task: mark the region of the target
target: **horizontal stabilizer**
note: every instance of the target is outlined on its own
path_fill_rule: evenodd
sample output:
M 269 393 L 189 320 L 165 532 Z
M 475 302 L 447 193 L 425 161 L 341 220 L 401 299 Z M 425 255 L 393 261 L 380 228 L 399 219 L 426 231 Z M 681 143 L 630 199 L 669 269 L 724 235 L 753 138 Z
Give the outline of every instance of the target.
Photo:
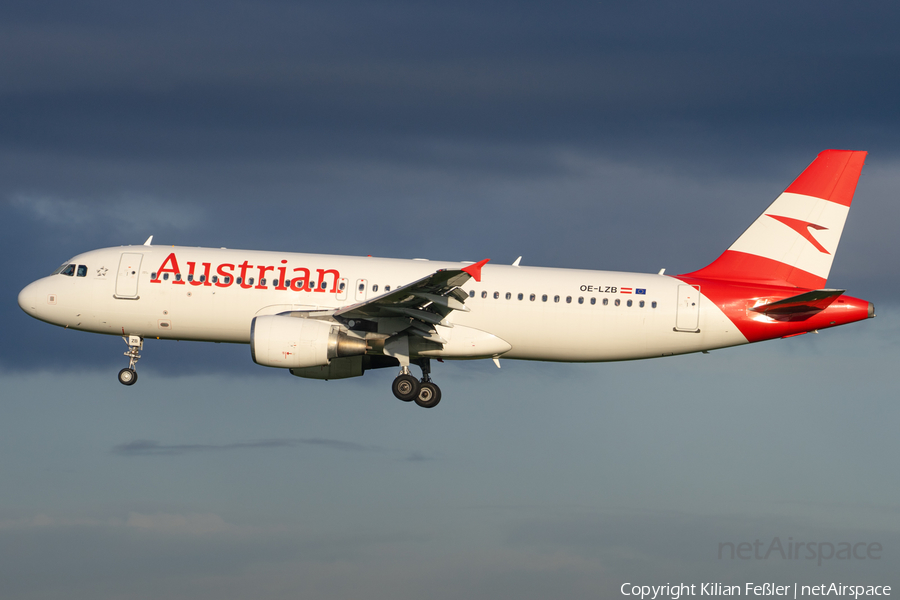
M 787 298 L 752 308 L 751 310 L 776 319 L 799 320 L 808 317 L 825 309 L 847 290 L 821 289 L 807 292 Z

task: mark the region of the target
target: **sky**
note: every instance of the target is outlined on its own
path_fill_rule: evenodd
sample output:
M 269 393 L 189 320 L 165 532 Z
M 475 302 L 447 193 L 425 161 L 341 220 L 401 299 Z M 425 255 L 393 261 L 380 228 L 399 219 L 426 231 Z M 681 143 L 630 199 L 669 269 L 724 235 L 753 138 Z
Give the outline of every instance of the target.
M 0 250 L 7 259 L 0 306 L 0 594 L 4 599 L 235 598 L 615 598 L 624 584 L 744 583 L 900 585 L 900 481 L 896 475 L 898 334 L 897 191 L 900 186 L 900 43 L 895 32 L 900 10 L 889 2 L 628 3 L 536 2 L 50 2 L 0 5 Z M 345 381 L 313 382 L 252 364 L 247 346 L 154 341 L 145 344 L 138 385 L 126 389 L 114 377 L 126 363 L 122 339 L 64 330 L 31 319 L 16 306 L 17 291 L 81 251 L 110 246 L 153 243 L 506 263 L 646 272 L 688 273 L 714 260 L 820 152 L 828 147 L 869 151 L 828 284 L 875 303 L 878 318 L 813 335 L 663 360 L 583 365 L 474 361 L 434 364 L 444 401 L 431 411 L 393 399 L 388 369 Z M 720 558 L 722 544 L 783 542 L 877 544 L 876 559 Z

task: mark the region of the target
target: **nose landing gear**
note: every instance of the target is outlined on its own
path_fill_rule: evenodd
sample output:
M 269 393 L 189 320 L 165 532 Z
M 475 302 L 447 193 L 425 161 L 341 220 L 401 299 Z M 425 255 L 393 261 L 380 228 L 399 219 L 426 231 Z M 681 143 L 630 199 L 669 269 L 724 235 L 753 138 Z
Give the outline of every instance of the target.
M 143 338 L 139 336 L 122 336 L 128 345 L 128 349 L 124 354 L 129 360 L 129 366 L 119 371 L 118 376 L 119 382 L 127 386 L 133 385 L 137 381 L 138 377 L 135 367 L 137 362 L 140 358 L 140 354 L 143 344 Z
M 421 382 L 412 376 L 407 366 L 402 367 L 400 373 L 395 379 L 392 385 L 392 391 L 397 398 L 405 402 L 415 401 L 418 406 L 425 408 L 433 408 L 441 401 L 441 389 L 430 380 L 430 358 L 413 360 L 422 370 L 422 377 Z

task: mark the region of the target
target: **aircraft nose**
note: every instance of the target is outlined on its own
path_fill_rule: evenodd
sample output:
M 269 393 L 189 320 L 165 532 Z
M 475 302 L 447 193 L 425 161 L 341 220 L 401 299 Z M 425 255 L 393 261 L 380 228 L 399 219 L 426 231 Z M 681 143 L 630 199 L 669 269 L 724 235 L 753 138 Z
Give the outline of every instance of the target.
M 18 303 L 21 309 L 28 314 L 33 316 L 37 310 L 38 304 L 38 282 L 33 282 L 21 290 L 18 296 Z

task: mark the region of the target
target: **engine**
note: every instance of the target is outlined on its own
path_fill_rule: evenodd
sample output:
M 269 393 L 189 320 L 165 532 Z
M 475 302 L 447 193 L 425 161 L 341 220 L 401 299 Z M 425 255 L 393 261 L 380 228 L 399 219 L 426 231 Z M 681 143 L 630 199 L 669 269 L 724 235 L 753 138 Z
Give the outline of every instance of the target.
M 349 336 L 341 332 L 339 326 L 333 323 L 311 319 L 276 315 L 255 317 L 251 323 L 251 354 L 255 363 L 265 366 L 283 368 L 303 368 L 329 365 L 331 359 L 365 354 L 367 347 L 366 340 Z

